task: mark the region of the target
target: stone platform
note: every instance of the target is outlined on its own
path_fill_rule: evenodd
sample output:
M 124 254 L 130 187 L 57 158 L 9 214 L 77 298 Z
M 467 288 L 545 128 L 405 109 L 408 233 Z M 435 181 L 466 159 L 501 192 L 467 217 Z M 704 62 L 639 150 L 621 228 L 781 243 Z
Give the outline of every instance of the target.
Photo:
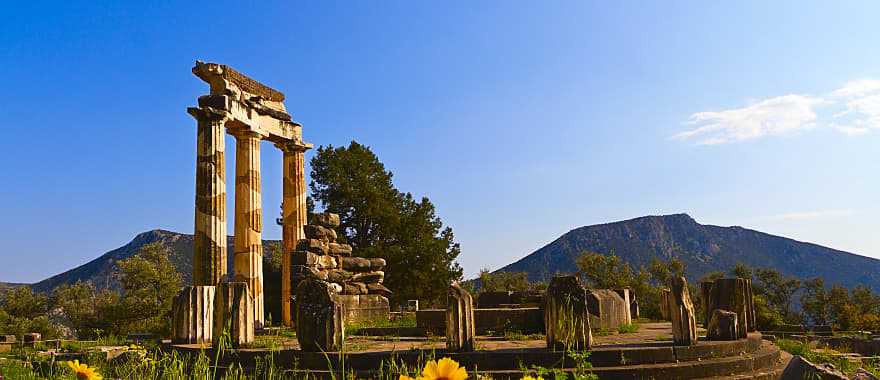
M 576 363 L 564 353 L 548 351 L 543 339 L 508 340 L 497 337 L 478 336 L 476 340 L 477 351 L 464 353 L 446 352 L 443 337 L 411 337 L 389 336 L 379 337 L 353 336 L 346 339 L 346 351 L 343 355 L 301 352 L 295 339 L 284 340 L 281 349 L 273 352 L 266 349 L 242 349 L 236 351 L 235 360 L 246 369 L 254 367 L 257 360 L 268 355 L 275 355 L 274 361 L 290 371 L 326 378 L 331 378 L 331 369 L 338 373 L 344 361 L 346 370 L 354 372 L 358 378 L 375 378 L 381 366 L 393 360 L 413 368 L 427 356 L 450 357 L 463 365 L 470 371 L 479 370 L 481 375 L 488 375 L 495 379 L 521 378 L 521 367 L 538 366 L 560 368 L 571 373 Z M 589 360 L 593 366 L 593 372 L 603 379 L 682 379 L 705 378 L 778 379 L 790 357 L 757 333 L 750 333 L 747 338 L 734 341 L 700 341 L 694 346 L 672 346 L 671 325 L 667 323 L 646 323 L 636 333 L 596 336 Z M 175 345 L 174 349 L 195 354 L 199 349 L 199 345 Z M 222 367 L 233 363 L 221 361 Z

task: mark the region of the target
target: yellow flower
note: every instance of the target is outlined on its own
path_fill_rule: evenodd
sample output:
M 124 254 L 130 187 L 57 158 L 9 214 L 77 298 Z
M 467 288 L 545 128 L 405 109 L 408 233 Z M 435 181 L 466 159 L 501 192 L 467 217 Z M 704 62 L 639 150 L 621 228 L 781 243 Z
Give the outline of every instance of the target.
M 426 365 L 419 380 L 465 380 L 467 377 L 467 373 L 464 367 L 460 367 L 458 363 L 451 359 L 447 358 L 443 358 L 438 361 L 429 361 Z
M 74 372 L 78 379 L 87 380 L 103 380 L 102 376 L 94 369 L 83 363 L 82 364 L 77 360 L 72 361 L 68 361 L 67 364 Z
M 539 376 L 535 378 L 536 377 L 528 376 L 524 376 L 520 379 L 523 380 L 544 380 L 543 377 Z
M 400 375 L 399 378 L 399 380 L 416 380 L 411 377 L 404 375 Z

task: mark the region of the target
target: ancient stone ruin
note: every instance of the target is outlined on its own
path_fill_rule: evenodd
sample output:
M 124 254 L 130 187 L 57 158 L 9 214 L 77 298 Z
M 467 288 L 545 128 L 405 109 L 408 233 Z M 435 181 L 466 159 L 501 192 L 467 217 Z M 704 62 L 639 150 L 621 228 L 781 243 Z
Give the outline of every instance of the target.
M 734 337 L 730 337 L 726 339 L 741 339 L 746 337 L 748 331 L 754 331 L 756 324 L 754 318 L 754 307 L 751 293 L 751 280 L 739 278 L 723 278 L 701 283 L 701 296 L 704 308 L 704 318 L 708 327 L 713 317 L 713 313 L 717 310 L 733 312 L 736 316 L 736 333 Z M 725 339 L 719 335 L 714 339 Z
M 337 296 L 331 287 L 331 283 L 314 278 L 308 278 L 298 283 L 296 290 L 296 300 L 294 304 L 296 321 L 297 339 L 303 351 L 322 352 L 340 351 L 343 347 L 344 337 L 344 327 L 345 323 L 342 303 L 338 301 Z
M 390 309 L 387 297 L 392 292 L 383 285 L 386 260 L 379 258 L 351 257 L 352 249 L 351 245 L 336 243 L 337 235 L 334 229 L 340 225 L 339 215 L 325 212 L 314 216 L 312 224 L 306 225 L 304 229 L 306 238 L 300 241 L 292 260 L 292 282 L 294 286 L 300 281 L 310 278 L 328 282 L 331 290 L 337 296 L 337 300 L 345 305 L 346 320 L 350 321 L 381 318 L 387 318 Z
M 693 304 L 690 299 L 687 281 L 684 277 L 671 278 L 670 285 L 670 290 L 667 297 L 668 305 L 667 307 L 672 324 L 673 340 L 675 345 L 682 346 L 687 346 L 696 344 L 697 340 L 697 331 L 695 314 Z
M 452 283 L 449 288 L 447 294 L 446 323 L 446 346 L 449 351 L 458 351 L 463 352 L 475 350 L 475 329 L 474 308 L 472 296 L 457 283 Z
M 172 341 L 176 344 L 207 344 L 211 342 L 213 334 L 213 318 L 214 308 L 215 286 L 187 286 L 173 299 L 172 316 Z
M 545 294 L 544 307 L 544 319 L 547 348 L 553 350 L 563 351 L 571 349 L 580 350 L 587 350 L 591 348 L 592 338 L 588 306 L 588 291 L 580 282 L 576 276 L 557 276 L 552 279 Z
M 739 327 L 736 313 L 730 311 L 719 309 L 715 309 L 712 313 L 707 323 L 707 338 L 710 340 L 734 340 L 738 339 L 738 333 Z
M 610 331 L 616 331 L 619 326 L 631 323 L 629 305 L 616 291 L 608 289 L 587 289 L 587 296 L 588 308 L 590 316 L 590 325 L 595 329 L 602 329 Z
M 313 146 L 302 140 L 302 127 L 293 121 L 283 103 L 284 95 L 248 77 L 225 65 L 197 62 L 191 72 L 210 85 L 210 93 L 198 98 L 198 107 L 188 108 L 188 112 L 197 120 L 197 140 L 195 222 L 195 232 L 193 258 L 193 286 L 216 286 L 227 275 L 227 230 L 225 136 L 228 132 L 236 138 L 236 156 L 234 242 L 234 266 L 233 281 L 246 283 L 253 303 L 253 320 L 256 328 L 262 328 L 264 321 L 263 275 L 262 270 L 262 211 L 260 157 L 260 142 L 267 139 L 283 152 L 282 250 L 282 319 L 285 324 L 290 325 L 290 262 L 296 243 L 304 237 L 302 228 L 306 220 L 306 194 L 304 170 L 304 153 Z M 174 332 L 174 340 L 194 342 L 202 340 L 212 321 L 201 317 L 211 315 L 208 304 L 203 302 L 182 302 L 177 303 L 173 314 L 182 321 L 192 321 L 180 325 Z
M 255 303 L 253 298 L 250 294 L 248 284 L 244 282 L 222 282 L 216 286 L 214 301 L 213 334 L 213 344 L 216 348 L 220 342 L 219 337 L 227 336 L 232 347 L 239 347 L 253 343 L 255 335 L 254 308 Z

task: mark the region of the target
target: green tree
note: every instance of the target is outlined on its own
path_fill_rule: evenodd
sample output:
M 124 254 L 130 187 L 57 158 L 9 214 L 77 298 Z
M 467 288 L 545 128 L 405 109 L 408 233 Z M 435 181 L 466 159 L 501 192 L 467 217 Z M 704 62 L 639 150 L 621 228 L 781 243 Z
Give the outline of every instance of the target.
M 131 329 L 139 329 L 159 333 L 170 333 L 170 312 L 174 296 L 178 293 L 182 282 L 180 275 L 169 259 L 169 251 L 163 244 L 158 242 L 144 245 L 136 255 L 117 263 L 119 270 L 119 279 L 123 290 L 122 305 L 125 312 L 120 322 L 127 323 Z
M 532 289 L 532 285 L 528 280 L 528 276 L 526 272 L 501 272 L 493 273 L 488 269 L 482 269 L 479 275 L 481 292 L 504 291 L 526 291 Z
M 59 286 L 53 291 L 52 300 L 54 306 L 60 309 L 66 320 L 65 324 L 73 330 L 79 339 L 93 339 L 104 335 L 120 334 L 119 316 L 122 312 L 119 293 L 108 290 L 98 291 L 92 283 L 79 281 L 73 284 L 67 284 Z
M 806 319 L 814 324 L 821 325 L 829 324 L 830 320 L 829 303 L 829 297 L 825 285 L 824 278 L 817 277 L 813 279 L 805 281 L 803 285 L 803 292 L 800 297 L 802 310 Z
M 588 286 L 601 289 L 619 289 L 631 287 L 635 277 L 634 272 L 630 265 L 622 260 L 614 254 L 604 255 L 598 253 L 585 251 L 575 259 L 576 264 L 578 268 L 578 273 L 585 281 Z
M 326 210 L 340 215 L 340 240 L 348 242 L 360 256 L 386 258 L 387 264 L 385 283 L 393 292 L 393 302 L 408 299 L 419 299 L 426 303 L 438 302 L 445 294 L 448 283 L 462 279 L 462 269 L 455 261 L 460 253 L 460 247 L 455 241 L 452 229 L 444 226 L 429 198 L 416 199 L 409 193 L 402 193 L 393 186 L 391 174 L 368 147 L 353 141 L 346 147 L 320 147 L 311 161 L 311 195 Z
M 793 295 L 801 288 L 801 281 L 794 277 L 788 277 L 783 275 L 777 270 L 770 268 L 761 268 L 756 271 L 756 276 L 759 282 L 758 290 L 767 300 L 768 306 L 776 310 L 785 318 L 786 322 L 799 322 L 799 317 L 792 311 L 792 305 Z

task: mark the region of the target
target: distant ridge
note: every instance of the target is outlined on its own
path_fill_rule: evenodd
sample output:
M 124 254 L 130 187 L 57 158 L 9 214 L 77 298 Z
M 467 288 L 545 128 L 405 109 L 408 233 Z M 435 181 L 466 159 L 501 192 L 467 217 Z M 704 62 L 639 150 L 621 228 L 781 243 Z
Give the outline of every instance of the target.
M 823 277 L 827 284 L 839 283 L 849 288 L 860 283 L 880 292 L 880 260 L 739 227 L 724 227 L 699 224 L 686 213 L 660 216 L 648 216 L 617 222 L 581 227 L 570 231 L 543 247 L 498 271 L 520 271 L 528 273 L 530 280 L 545 280 L 557 273 L 570 273 L 576 271 L 575 259 L 583 250 L 606 254 L 614 253 L 635 267 L 648 264 L 653 256 L 665 259 L 677 257 L 686 263 L 689 280 L 694 281 L 715 270 L 728 272 L 738 261 L 753 267 L 767 267 L 774 268 L 785 274 L 802 278 Z

